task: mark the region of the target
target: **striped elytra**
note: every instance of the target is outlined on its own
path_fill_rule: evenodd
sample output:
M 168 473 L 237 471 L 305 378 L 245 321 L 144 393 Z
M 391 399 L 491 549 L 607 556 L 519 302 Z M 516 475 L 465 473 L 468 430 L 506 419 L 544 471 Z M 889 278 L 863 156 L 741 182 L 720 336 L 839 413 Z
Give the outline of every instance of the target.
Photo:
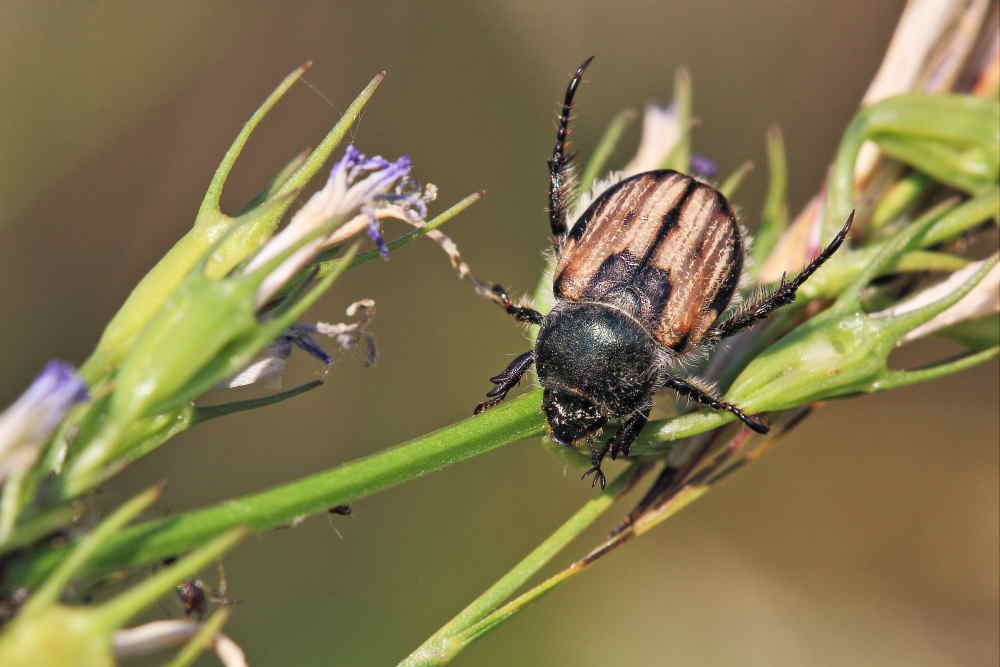
M 739 226 L 724 196 L 711 186 L 674 171 L 662 170 L 642 173 L 617 183 L 596 198 L 573 226 L 560 245 L 553 289 L 556 297 L 570 301 L 602 303 L 622 310 L 638 320 L 654 339 L 679 354 L 701 341 L 730 303 L 742 272 L 743 250 Z

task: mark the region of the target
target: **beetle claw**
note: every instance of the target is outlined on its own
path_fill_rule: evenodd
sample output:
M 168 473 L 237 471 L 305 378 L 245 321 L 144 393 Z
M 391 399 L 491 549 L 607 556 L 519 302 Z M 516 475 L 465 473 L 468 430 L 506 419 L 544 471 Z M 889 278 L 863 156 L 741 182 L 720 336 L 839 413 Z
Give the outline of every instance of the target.
M 606 486 L 606 477 L 601 468 L 600 464 L 596 464 L 581 475 L 581 480 L 586 479 L 586 477 L 592 474 L 594 475 L 592 482 L 592 488 L 599 484 L 602 490 L 604 490 Z

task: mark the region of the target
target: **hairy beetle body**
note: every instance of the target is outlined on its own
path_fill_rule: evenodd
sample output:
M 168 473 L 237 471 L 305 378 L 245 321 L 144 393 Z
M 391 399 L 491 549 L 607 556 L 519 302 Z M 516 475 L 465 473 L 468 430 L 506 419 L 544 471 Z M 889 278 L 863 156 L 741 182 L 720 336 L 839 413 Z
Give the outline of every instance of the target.
M 743 245 L 738 224 L 724 196 L 709 185 L 668 169 L 639 174 L 616 184 L 599 196 L 575 223 L 561 247 L 554 282 L 555 298 L 611 304 L 634 316 L 656 341 L 680 354 L 701 341 L 731 301 L 742 271 Z
M 624 311 L 598 303 L 581 303 L 565 302 L 556 306 L 546 318 L 537 339 L 534 351 L 539 379 L 546 392 L 544 402 L 555 440 L 568 445 L 603 426 L 610 419 L 620 419 L 645 407 L 656 384 L 657 353 L 655 344 L 641 324 Z M 577 396 L 574 405 L 590 409 L 595 416 L 584 430 L 579 423 L 570 424 L 556 408 L 559 403 L 569 401 L 569 393 Z M 554 400 L 561 395 L 565 401 Z
M 591 446 L 593 482 L 605 485 L 601 464 L 606 454 L 625 456 L 648 420 L 655 391 L 666 387 L 716 410 L 728 411 L 758 433 L 767 433 L 768 427 L 736 406 L 721 400 L 699 380 L 681 377 L 685 359 L 750 326 L 795 298 L 796 290 L 837 250 L 850 230 L 853 214 L 830 244 L 796 276 L 735 309 L 730 309 L 742 274 L 744 245 L 740 227 L 725 197 L 710 185 L 672 170 L 647 171 L 619 181 L 597 196 L 570 228 L 566 218 L 574 182 L 572 162 L 566 152 L 572 99 L 590 59 L 581 64 L 566 91 L 549 169 L 549 216 L 557 258 L 553 281 L 554 307 L 548 315 L 511 302 L 504 288 L 495 284 L 489 293 L 512 317 L 541 327 L 534 348 L 516 358 L 502 373 L 490 379 L 495 386 L 475 409 L 477 414 L 500 402 L 534 363 L 543 391 L 543 406 L 552 439 L 567 446 L 585 440 Z M 605 426 L 614 420 L 623 423 L 611 440 L 602 445 L 595 442 Z

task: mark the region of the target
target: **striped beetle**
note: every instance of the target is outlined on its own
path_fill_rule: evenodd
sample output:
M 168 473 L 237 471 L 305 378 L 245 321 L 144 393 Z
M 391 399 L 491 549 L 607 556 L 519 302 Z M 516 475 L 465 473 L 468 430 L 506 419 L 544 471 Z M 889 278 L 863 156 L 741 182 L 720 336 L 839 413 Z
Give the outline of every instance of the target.
M 475 409 L 476 415 L 500 403 L 533 363 L 543 390 L 543 406 L 552 440 L 569 447 L 585 438 L 591 448 L 592 466 L 585 474 L 604 487 L 606 479 L 601 467 L 605 455 L 625 456 L 649 418 L 654 392 L 665 387 L 716 410 L 729 411 L 755 432 L 768 433 L 768 427 L 736 406 L 723 401 L 704 382 L 679 376 L 690 360 L 795 299 L 796 290 L 838 249 L 852 226 L 853 214 L 830 244 L 795 277 L 732 308 L 744 261 L 743 234 L 725 197 L 710 185 L 672 170 L 647 171 L 622 180 L 599 194 L 570 228 L 567 224 L 567 210 L 575 194 L 574 168 L 567 150 L 572 102 L 590 58 L 577 69 L 565 92 L 553 153 L 549 163 L 549 216 L 557 261 L 553 280 L 554 306 L 548 315 L 512 302 L 503 286 L 493 285 L 491 296 L 518 320 L 540 326 L 534 349 L 517 357 L 502 373 L 490 379 L 495 386 Z M 623 422 L 613 439 L 595 446 L 595 438 L 610 420 Z

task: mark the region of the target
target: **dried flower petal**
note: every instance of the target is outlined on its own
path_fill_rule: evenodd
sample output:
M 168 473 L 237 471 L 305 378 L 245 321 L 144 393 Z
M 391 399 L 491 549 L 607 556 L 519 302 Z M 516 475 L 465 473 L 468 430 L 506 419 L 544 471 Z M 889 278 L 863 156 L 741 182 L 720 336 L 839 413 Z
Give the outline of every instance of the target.
M 378 210 L 378 203 L 393 193 L 394 185 L 408 178 L 411 167 L 410 157 L 403 156 L 393 163 L 379 156 L 368 158 L 353 146 L 348 146 L 342 159 L 335 164 L 324 187 L 312 195 L 292 218 L 288 225 L 273 237 L 248 264 L 246 271 L 252 272 L 299 243 L 305 238 L 335 220 L 356 218 L 359 214 L 372 232 L 372 211 Z M 258 293 L 257 302 L 261 305 L 267 302 L 290 278 L 310 261 L 323 248 L 338 241 L 339 228 L 329 236 L 318 238 L 305 244 L 266 278 Z M 381 238 L 374 224 L 375 233 L 371 235 L 378 244 Z
M 334 323 L 318 322 L 314 324 L 296 323 L 290 327 L 270 345 L 249 365 L 239 373 L 220 386 L 220 388 L 235 388 L 257 383 L 272 378 L 280 378 L 295 346 L 328 365 L 333 364 L 333 358 L 314 338 L 315 334 L 334 338 L 340 347 L 345 350 L 352 348 L 361 340 L 365 340 L 368 348 L 366 365 L 373 365 L 377 357 L 374 335 L 365 330 L 375 314 L 375 302 L 370 299 L 362 299 L 350 305 L 346 311 L 348 317 L 358 317 L 354 323 Z
M 668 108 L 650 104 L 645 107 L 643 118 L 643 128 L 640 142 L 636 155 L 623 170 L 623 177 L 628 177 L 640 173 L 660 168 L 670 151 L 678 142 L 682 134 L 679 116 L 676 105 L 672 103 Z
M 121 630 L 115 633 L 113 645 L 116 657 L 125 658 L 149 654 L 169 647 L 182 645 L 193 638 L 203 625 L 190 620 L 158 620 L 134 627 Z M 246 667 L 247 663 L 242 648 L 226 635 L 219 632 L 212 641 L 212 647 L 219 659 L 225 667 Z

